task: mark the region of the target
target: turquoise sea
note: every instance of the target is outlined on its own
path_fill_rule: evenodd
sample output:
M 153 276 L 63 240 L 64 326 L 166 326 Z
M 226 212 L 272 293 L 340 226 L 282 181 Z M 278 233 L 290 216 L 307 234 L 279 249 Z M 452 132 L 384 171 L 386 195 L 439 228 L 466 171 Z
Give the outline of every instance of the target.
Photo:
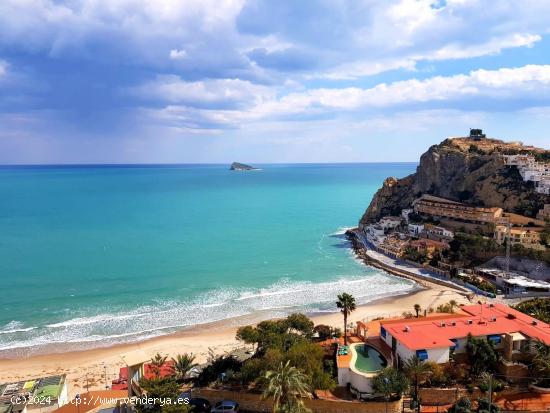
M 261 171 L 231 172 L 226 165 L 122 166 L 82 166 L 0 167 L 0 280 L 2 284 L 0 306 L 0 356 L 102 346 L 160 335 L 198 324 L 262 312 L 262 316 L 279 316 L 295 311 L 315 312 L 334 311 L 335 296 L 344 291 L 352 293 L 360 303 L 410 290 L 414 284 L 364 266 L 354 258 L 343 235 L 345 228 L 355 226 L 383 179 L 389 176 L 402 177 L 414 171 L 416 164 L 329 164 L 261 165 Z

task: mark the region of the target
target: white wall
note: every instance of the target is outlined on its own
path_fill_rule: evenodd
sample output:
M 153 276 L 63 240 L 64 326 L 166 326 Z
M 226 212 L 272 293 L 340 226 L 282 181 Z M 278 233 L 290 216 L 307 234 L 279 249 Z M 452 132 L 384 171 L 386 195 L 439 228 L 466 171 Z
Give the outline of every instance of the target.
M 428 360 L 431 361 L 438 363 L 447 363 L 449 360 L 449 347 L 443 347 L 439 348 L 432 348 L 427 350 L 428 354 Z
M 347 368 L 338 368 L 338 385 L 341 386 L 346 386 L 350 381 L 349 375 L 350 369 L 346 367 Z

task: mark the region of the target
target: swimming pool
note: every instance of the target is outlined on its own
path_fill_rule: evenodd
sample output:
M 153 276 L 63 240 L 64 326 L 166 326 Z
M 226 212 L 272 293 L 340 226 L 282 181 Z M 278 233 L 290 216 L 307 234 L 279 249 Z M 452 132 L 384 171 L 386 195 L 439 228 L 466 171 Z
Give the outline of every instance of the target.
M 352 348 L 356 355 L 353 359 L 354 359 L 354 367 L 359 371 L 363 373 L 372 373 L 377 372 L 381 370 L 387 366 L 387 361 L 383 355 L 377 350 L 373 347 L 369 345 L 365 344 L 355 344 Z

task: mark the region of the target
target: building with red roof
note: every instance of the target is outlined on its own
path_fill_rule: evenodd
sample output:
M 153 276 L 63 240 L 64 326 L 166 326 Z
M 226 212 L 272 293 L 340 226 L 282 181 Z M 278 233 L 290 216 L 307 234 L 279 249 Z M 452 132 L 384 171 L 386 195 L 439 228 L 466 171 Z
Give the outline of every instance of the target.
M 447 363 L 452 353 L 457 354 L 465 353 L 468 334 L 478 338 L 484 338 L 492 342 L 503 358 L 504 362 L 508 361 L 512 363 L 523 359 L 533 351 L 532 343 L 537 339 L 550 345 L 550 325 L 527 315 L 505 305 L 496 303 L 479 305 L 462 306 L 460 313 L 432 318 L 417 318 L 413 319 L 381 321 L 380 336 L 385 343 L 390 347 L 397 365 L 401 365 L 406 360 L 416 355 L 423 360 L 427 360 L 439 363 Z

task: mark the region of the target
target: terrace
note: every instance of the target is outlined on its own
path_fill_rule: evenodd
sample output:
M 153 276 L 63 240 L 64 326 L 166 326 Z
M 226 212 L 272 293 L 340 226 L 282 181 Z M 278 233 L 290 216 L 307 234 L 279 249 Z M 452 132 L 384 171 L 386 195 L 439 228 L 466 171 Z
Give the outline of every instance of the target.
M 0 412 L 4 413 L 25 412 L 31 410 L 38 409 L 42 412 L 50 411 L 67 403 L 68 397 L 65 376 L 53 376 L 6 384 L 0 386 Z M 32 403 L 28 402 L 31 399 L 41 400 L 40 404 Z

